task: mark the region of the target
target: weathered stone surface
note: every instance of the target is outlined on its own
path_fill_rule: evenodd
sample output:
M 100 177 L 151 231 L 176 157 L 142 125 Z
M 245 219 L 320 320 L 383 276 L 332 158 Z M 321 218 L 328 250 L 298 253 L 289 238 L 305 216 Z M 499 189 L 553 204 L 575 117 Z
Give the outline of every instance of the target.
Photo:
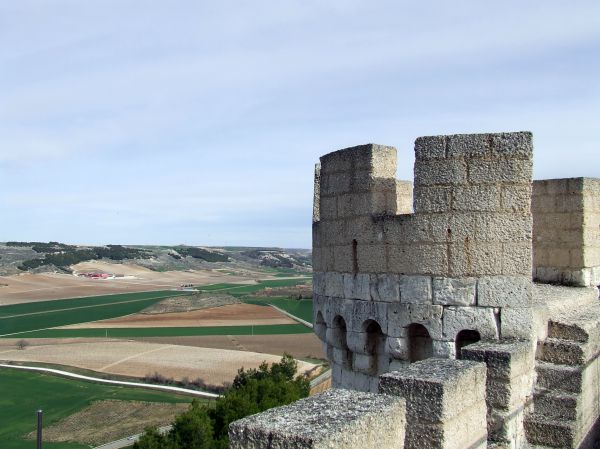
M 493 307 L 530 307 L 533 295 L 533 284 L 530 278 L 521 277 L 493 276 L 491 277 L 480 277 L 477 283 L 477 303 L 480 306 Z
M 415 140 L 415 154 L 417 160 L 425 160 L 430 159 L 445 158 L 446 154 L 446 136 L 428 136 L 424 137 L 420 137 Z
M 400 302 L 400 289 L 399 276 L 394 274 L 372 274 L 370 282 L 370 291 L 371 299 L 375 301 L 390 302 Z
M 485 402 L 485 387 L 486 369 L 485 364 L 471 361 L 440 359 L 433 358 L 409 364 L 401 370 L 385 374 L 380 377 L 380 393 L 407 398 L 407 414 L 410 424 L 411 418 L 417 420 L 427 417 L 427 421 L 437 423 L 448 420 L 459 414 L 465 409 L 477 403 Z
M 485 448 L 487 437 L 485 394 L 485 364 L 467 361 L 437 359 L 433 358 L 402 367 L 397 371 L 382 375 L 380 379 L 380 393 L 405 397 L 407 410 L 406 447 L 415 449 L 424 448 Z
M 456 356 L 456 344 L 452 341 L 447 341 L 435 340 L 432 342 L 433 356 L 434 357 L 448 359 L 454 359 Z
M 347 273 L 343 275 L 344 298 L 349 299 L 355 299 L 367 301 L 371 299 L 370 288 L 370 276 L 367 274 L 349 274 Z
M 488 339 L 495 340 L 499 339 L 499 325 L 493 308 L 473 307 L 457 307 L 452 306 L 444 308 L 443 317 L 443 340 L 454 340 L 459 332 L 463 330 L 474 330 L 478 332 L 482 339 Z
M 504 380 L 509 380 L 520 375 L 532 372 L 534 365 L 534 355 L 532 345 L 528 342 L 524 342 L 514 341 L 512 342 L 500 342 L 496 343 L 488 342 L 480 342 L 472 344 L 463 348 L 461 354 L 463 359 L 486 363 L 488 377 Z
M 333 272 L 326 272 L 325 275 L 325 295 L 331 297 L 344 298 L 344 289 L 343 276 L 341 273 Z
M 400 449 L 404 448 L 405 404 L 404 399 L 396 397 L 336 389 L 325 392 L 284 407 L 274 408 L 260 414 L 251 416 L 235 422 L 229 426 L 230 449 L 263 449 L 268 447 L 274 449 L 353 449 L 357 448 L 372 449 L 388 448 L 393 449 Z
M 474 305 L 476 300 L 476 290 L 477 280 L 474 278 L 462 278 L 458 279 L 452 278 L 447 278 L 433 277 L 433 304 L 446 305 L 465 306 Z
M 430 276 L 400 276 L 400 301 L 403 303 L 432 303 L 432 281 Z
M 420 304 L 390 304 L 388 308 L 387 323 L 388 323 L 387 332 L 387 336 L 402 337 L 406 336 L 406 328 L 411 324 L 422 324 L 427 330 L 431 338 L 438 340 L 442 340 L 442 321 L 443 307 L 438 305 Z
M 349 321 L 349 330 L 356 332 L 364 332 L 365 330 L 364 326 L 370 320 L 374 321 L 380 326 L 383 331 L 387 326 L 387 315 L 388 303 L 375 302 L 371 301 L 351 301 L 352 305 L 352 309 Z
M 500 333 L 502 338 L 523 339 L 531 341 L 535 339 L 538 331 L 534 311 L 531 307 L 503 307 L 500 312 Z
M 386 351 L 389 355 L 395 359 L 400 360 L 408 360 L 408 350 L 409 352 L 408 343 L 408 339 L 403 337 L 387 337 L 386 344 Z

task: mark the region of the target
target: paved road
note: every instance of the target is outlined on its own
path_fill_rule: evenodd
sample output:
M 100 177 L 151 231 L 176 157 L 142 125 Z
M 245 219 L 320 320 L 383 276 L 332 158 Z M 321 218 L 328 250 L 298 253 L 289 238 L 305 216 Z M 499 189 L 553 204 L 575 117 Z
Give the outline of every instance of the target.
M 137 435 L 130 436 L 119 440 L 104 444 L 105 445 L 95 447 L 94 449 L 119 449 L 127 447 L 133 445 L 133 443 L 137 441 L 142 434 L 135 434 Z M 169 431 L 172 426 L 168 426 L 160 427 L 159 430 L 160 433 L 165 433 Z
M 65 371 L 47 368 L 26 366 L 16 365 L 0 364 L 0 368 L 8 368 L 25 370 L 30 371 L 34 371 L 47 373 L 75 379 L 115 385 L 127 386 L 165 391 L 186 394 L 208 398 L 217 398 L 221 395 L 183 388 L 177 387 L 122 381 L 110 380 L 81 375 Z

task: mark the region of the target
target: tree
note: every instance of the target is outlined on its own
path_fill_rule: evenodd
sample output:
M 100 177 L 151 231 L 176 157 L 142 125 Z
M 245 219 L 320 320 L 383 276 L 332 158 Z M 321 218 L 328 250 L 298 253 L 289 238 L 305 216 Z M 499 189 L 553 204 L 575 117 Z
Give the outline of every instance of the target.
M 156 427 L 151 427 L 146 429 L 144 434 L 140 438 L 135 444 L 134 442 L 133 449 L 170 449 L 174 447 L 168 440 L 164 435 L 160 434 Z
M 16 345 L 19 350 L 23 350 L 30 345 L 28 341 L 24 339 L 21 339 L 17 341 Z
M 265 361 L 256 369 L 245 370 L 240 369 L 232 385 L 216 402 L 214 408 L 208 408 L 195 399 L 187 411 L 177 417 L 171 430 L 166 437 L 157 434 L 155 430 L 149 429 L 134 447 L 134 449 L 228 449 L 228 427 L 230 423 L 249 415 L 261 412 L 273 407 L 285 405 L 307 396 L 310 389 L 309 380 L 304 376 L 297 376 L 297 363 L 291 355 L 285 353 L 281 361 L 270 366 Z
M 213 431 L 212 423 L 208 415 L 206 408 L 199 403 L 195 398 L 188 411 L 177 417 L 169 434 L 169 438 L 176 448 L 189 449 L 212 449 Z

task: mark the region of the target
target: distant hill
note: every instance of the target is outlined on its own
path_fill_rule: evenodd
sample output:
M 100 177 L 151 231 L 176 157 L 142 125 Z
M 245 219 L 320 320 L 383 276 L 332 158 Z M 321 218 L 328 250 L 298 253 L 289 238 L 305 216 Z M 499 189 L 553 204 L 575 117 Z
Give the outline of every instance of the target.
M 297 274 L 310 272 L 312 267 L 311 254 L 309 250 L 301 249 L 236 247 L 201 247 L 184 245 L 168 246 L 110 245 L 101 246 L 71 245 L 58 242 L 11 242 L 0 243 L 0 275 L 6 275 L 27 272 L 71 272 L 71 266 L 83 262 L 95 260 L 116 263 L 133 263 L 157 271 L 185 270 L 190 269 L 216 269 L 222 271 L 259 268 L 274 274 Z

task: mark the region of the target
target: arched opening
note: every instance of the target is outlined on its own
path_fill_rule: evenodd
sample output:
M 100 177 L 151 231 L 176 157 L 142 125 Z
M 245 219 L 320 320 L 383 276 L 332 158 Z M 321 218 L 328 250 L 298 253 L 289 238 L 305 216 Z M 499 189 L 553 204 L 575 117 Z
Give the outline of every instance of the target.
M 477 342 L 481 339 L 479 332 L 475 330 L 465 329 L 467 330 L 461 330 L 457 335 L 455 340 L 455 344 L 456 358 L 461 360 L 461 351 L 464 347 Z
M 347 327 L 344 318 L 338 314 L 332 321 L 332 327 L 330 330 L 330 335 L 328 343 L 342 352 L 342 365 L 349 367 L 351 364 L 351 352 L 349 349 L 347 342 Z
M 380 369 L 380 357 L 382 357 L 385 351 L 385 335 L 384 335 L 380 325 L 375 320 L 368 320 L 361 326 L 366 335 L 365 350 L 369 358 L 368 372 L 372 375 L 376 375 L 384 369 Z
M 433 353 L 433 342 L 426 327 L 420 324 L 413 323 L 408 328 L 409 345 L 408 350 L 409 360 L 411 363 L 432 357 Z
M 318 311 L 316 317 L 315 316 L 314 329 L 315 333 L 320 339 L 324 341 L 326 338 L 326 332 L 327 328 L 326 323 L 321 312 L 322 311 Z

